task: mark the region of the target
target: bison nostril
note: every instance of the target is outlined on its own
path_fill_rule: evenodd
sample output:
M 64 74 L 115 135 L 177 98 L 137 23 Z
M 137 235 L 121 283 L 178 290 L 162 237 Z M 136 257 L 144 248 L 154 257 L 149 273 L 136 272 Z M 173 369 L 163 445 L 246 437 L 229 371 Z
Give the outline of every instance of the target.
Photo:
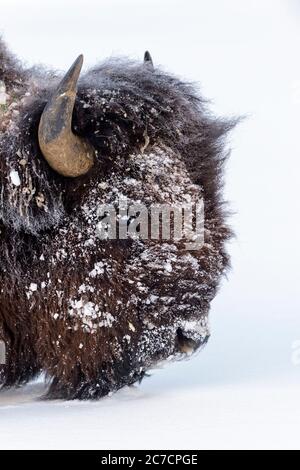
M 201 342 L 196 341 L 186 336 L 181 328 L 178 328 L 176 334 L 177 332 L 177 339 L 176 337 L 177 346 L 180 352 L 184 353 L 189 354 L 193 353 L 200 345 Z

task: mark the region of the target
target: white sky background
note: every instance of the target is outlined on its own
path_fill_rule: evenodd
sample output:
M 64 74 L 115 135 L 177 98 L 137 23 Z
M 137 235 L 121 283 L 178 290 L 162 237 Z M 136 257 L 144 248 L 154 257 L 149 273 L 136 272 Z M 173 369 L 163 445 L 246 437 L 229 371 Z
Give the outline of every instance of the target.
M 231 141 L 234 150 L 227 166 L 226 183 L 226 195 L 235 214 L 231 222 L 238 236 L 230 246 L 233 267 L 213 305 L 211 314 L 212 337 L 205 351 L 190 363 L 176 365 L 160 373 L 144 386 L 150 392 L 160 393 L 178 387 L 209 386 L 255 382 L 266 383 L 271 381 L 276 391 L 276 383 L 299 384 L 300 368 L 293 365 L 291 359 L 293 341 L 300 340 L 300 302 L 299 298 L 300 234 L 299 180 L 300 164 L 300 2 L 294 0 L 173 0 L 35 1 L 0 0 L 0 30 L 12 50 L 29 64 L 42 63 L 66 70 L 80 52 L 84 53 L 87 66 L 115 53 L 141 59 L 146 48 L 150 50 L 155 64 L 161 64 L 165 69 L 192 81 L 199 82 L 204 95 L 212 100 L 212 108 L 220 115 L 246 115 L 247 119 L 234 131 Z

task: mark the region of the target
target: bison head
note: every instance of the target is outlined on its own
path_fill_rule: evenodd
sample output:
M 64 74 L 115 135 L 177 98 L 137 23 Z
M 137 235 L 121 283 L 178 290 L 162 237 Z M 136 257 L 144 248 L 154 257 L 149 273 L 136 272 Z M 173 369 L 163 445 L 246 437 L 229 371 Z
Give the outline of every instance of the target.
M 9 384 L 27 380 L 42 370 L 51 378 L 50 397 L 89 398 L 98 397 L 141 379 L 149 368 L 161 361 L 184 357 L 205 344 L 209 336 L 208 319 L 209 306 L 228 261 L 224 244 L 230 235 L 220 194 L 225 135 L 234 123 L 213 118 L 193 87 L 154 67 L 149 52 L 141 64 L 119 59 L 111 59 L 90 70 L 78 81 L 83 59 L 80 55 L 63 79 L 43 70 L 24 70 L 11 58 L 2 44 L 2 76 L 8 95 L 7 102 L 0 112 L 0 257 L 0 333 L 8 345 L 8 356 L 4 383 Z M 115 206 L 118 222 L 125 216 L 127 228 L 140 214 L 120 213 L 120 200 L 139 207 L 179 207 L 205 200 L 204 243 L 195 250 L 187 250 L 185 240 L 174 237 L 167 239 L 160 233 L 158 237 L 140 237 L 141 227 L 137 225 L 134 237 L 99 237 L 99 228 L 105 215 L 99 208 Z

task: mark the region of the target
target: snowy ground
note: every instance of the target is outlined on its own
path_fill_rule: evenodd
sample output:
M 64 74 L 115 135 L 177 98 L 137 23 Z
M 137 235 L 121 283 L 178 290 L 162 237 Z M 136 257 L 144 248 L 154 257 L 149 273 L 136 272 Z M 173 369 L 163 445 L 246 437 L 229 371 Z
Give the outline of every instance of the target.
M 141 57 L 145 49 L 151 50 L 155 63 L 163 63 L 166 69 L 201 83 L 204 94 L 214 100 L 214 108 L 220 115 L 245 114 L 247 118 L 234 133 L 232 156 L 227 170 L 226 193 L 236 214 L 231 220 L 238 236 L 231 246 L 233 269 L 213 304 L 211 313 L 212 337 L 206 349 L 191 361 L 173 365 L 156 372 L 139 387 L 125 390 L 111 397 L 95 403 L 43 402 L 37 399 L 43 392 L 43 384 L 37 383 L 20 390 L 0 392 L 0 448 L 92 448 L 103 449 L 124 448 L 300 448 L 300 301 L 299 297 L 300 233 L 299 209 L 300 43 L 300 9 L 298 0 L 250 0 L 246 5 L 238 0 L 189 0 L 148 0 L 72 1 L 72 8 L 63 8 L 58 0 L 43 3 L 43 11 L 31 5 L 38 1 L 1 0 L 1 29 L 12 49 L 30 63 L 42 62 L 66 69 L 80 52 L 84 52 L 88 63 L 116 52 Z
M 67 404 L 62 402 L 44 403 L 36 401 L 42 390 L 41 385 L 29 386 L 22 392 L 4 393 L 1 397 L 0 426 L 1 448 L 8 449 L 139 449 L 147 448 L 158 449 L 246 449 L 258 449 L 299 448 L 299 422 L 300 418 L 299 399 L 300 387 L 275 387 L 257 384 L 250 386 L 221 385 L 183 388 L 171 391 L 154 385 L 151 390 L 143 389 L 125 390 L 110 399 L 105 399 L 98 403 L 82 403 L 74 402 Z

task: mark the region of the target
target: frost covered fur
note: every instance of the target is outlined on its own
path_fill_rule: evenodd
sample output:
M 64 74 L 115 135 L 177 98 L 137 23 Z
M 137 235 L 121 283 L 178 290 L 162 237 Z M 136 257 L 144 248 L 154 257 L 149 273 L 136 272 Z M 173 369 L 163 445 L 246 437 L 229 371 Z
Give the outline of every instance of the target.
M 213 118 L 193 87 L 159 70 L 126 60 L 109 60 L 87 72 L 80 80 L 73 118 L 73 131 L 86 139 L 96 148 L 97 159 L 95 167 L 88 175 L 75 179 L 63 178 L 50 168 L 40 152 L 37 134 L 40 117 L 44 107 L 60 77 L 43 70 L 23 70 L 0 39 L 0 80 L 6 85 L 7 101 L 0 108 L 0 337 L 6 342 L 7 362 L 0 375 L 3 386 L 23 384 L 42 371 L 50 378 L 49 398 L 97 398 L 142 379 L 148 369 L 159 361 L 182 357 L 179 346 L 182 339 L 190 338 L 200 347 L 209 337 L 208 312 L 221 276 L 229 263 L 224 245 L 231 233 L 226 224 L 221 194 L 225 136 L 235 123 Z M 96 236 L 96 227 L 99 217 L 97 209 L 101 203 L 115 203 L 120 195 L 126 196 L 129 202 L 177 204 L 205 199 L 205 244 L 200 250 L 187 252 L 182 242 L 133 239 L 102 241 Z

